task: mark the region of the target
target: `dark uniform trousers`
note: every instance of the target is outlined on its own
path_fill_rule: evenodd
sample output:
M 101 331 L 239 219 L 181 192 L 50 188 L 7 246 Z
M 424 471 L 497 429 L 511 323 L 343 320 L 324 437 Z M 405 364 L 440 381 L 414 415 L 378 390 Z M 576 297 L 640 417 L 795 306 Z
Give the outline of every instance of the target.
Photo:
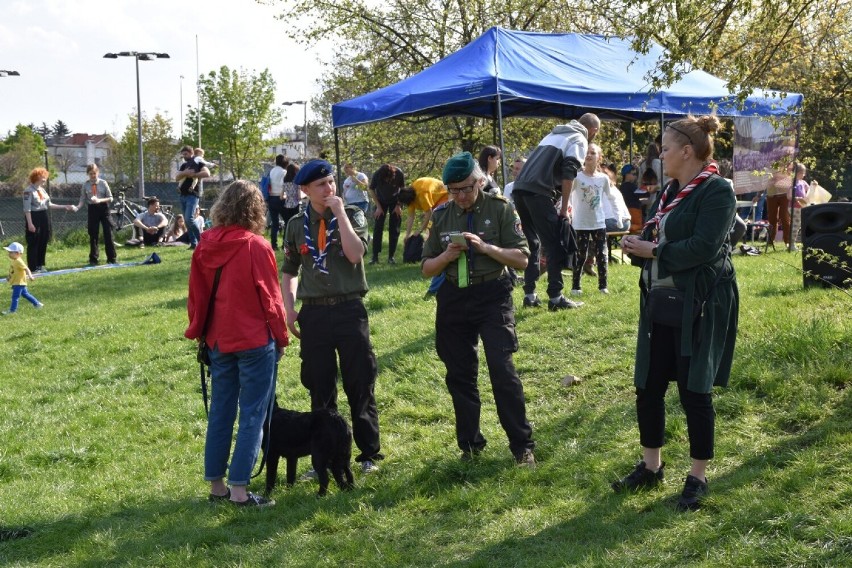
M 337 394 L 338 356 L 343 387 L 350 407 L 354 441 L 361 453 L 354 460 L 359 461 L 381 459 L 380 448 L 378 414 L 374 393 L 377 371 L 377 361 L 370 342 L 368 316 L 362 301 L 357 299 L 333 305 L 303 305 L 297 319 L 301 334 L 301 376 L 303 385 L 310 391 L 312 409 L 324 408 L 337 409 Z
M 31 233 L 26 226 L 26 222 L 24 228 L 27 245 L 27 264 L 31 271 L 35 270 L 36 268 L 45 266 L 47 245 L 51 237 L 51 227 L 50 218 L 47 210 L 31 211 L 31 219 L 36 231 Z
M 382 242 L 385 220 L 388 219 L 388 237 L 389 241 L 388 254 L 388 258 L 393 258 L 395 254 L 400 234 L 401 224 L 401 216 L 395 212 L 398 201 L 388 203 L 380 203 L 384 213 L 375 219 L 373 235 L 372 250 L 373 260 L 378 261 L 382 248 Z
M 686 418 L 691 458 L 699 460 L 708 460 L 714 458 L 714 437 L 715 415 L 711 393 L 700 393 L 688 390 L 687 386 L 690 363 L 690 357 L 681 356 L 681 328 L 654 324 L 651 337 L 651 362 L 645 387 L 637 390 L 636 406 L 641 446 L 649 448 L 661 448 L 665 441 L 665 395 L 670 381 L 676 381 L 680 400 Z
M 536 289 L 536 283 L 540 275 L 540 262 L 542 245 L 547 261 L 548 284 L 547 293 L 549 298 L 556 298 L 562 293 L 563 287 L 562 269 L 566 268 L 567 258 L 565 250 L 560 241 L 560 225 L 557 211 L 551 198 L 529 192 L 515 191 L 512 196 L 530 249 L 529 261 L 525 272 L 523 289 L 526 294 L 533 294 Z
M 97 264 L 99 257 L 99 232 L 102 226 L 104 237 L 104 242 L 108 263 L 115 263 L 116 259 L 116 251 L 113 236 L 113 226 L 110 218 L 109 203 L 99 203 L 97 204 L 89 204 L 87 212 L 87 228 L 90 239 L 90 249 L 89 262 L 93 264 Z M 143 232 L 143 236 L 148 234 Z
M 527 449 L 533 449 L 532 430 L 526 418 L 523 387 L 514 366 L 512 355 L 518 348 L 511 294 L 512 285 L 508 276 L 504 275 L 496 279 L 462 289 L 449 280 L 437 291 L 436 350 L 447 369 L 446 383 L 454 405 L 458 446 L 464 451 L 479 451 L 487 444 L 479 428 L 481 403 L 477 384 L 478 372 L 478 339 L 482 340 L 499 420 L 507 435 L 512 453 L 517 456 Z

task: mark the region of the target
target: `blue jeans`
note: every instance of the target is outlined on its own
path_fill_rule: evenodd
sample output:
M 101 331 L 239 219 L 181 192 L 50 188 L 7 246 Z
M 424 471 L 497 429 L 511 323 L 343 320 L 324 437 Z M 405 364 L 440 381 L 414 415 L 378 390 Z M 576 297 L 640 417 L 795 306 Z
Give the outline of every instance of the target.
M 237 411 L 239 406 L 239 426 L 229 471 L 229 484 L 234 485 L 248 485 L 261 443 L 263 424 L 271 401 L 277 355 L 274 341 L 270 341 L 266 346 L 233 353 L 221 353 L 216 347 L 210 351 L 212 383 L 212 391 L 205 447 L 205 480 L 212 481 L 224 478 L 226 472 Z
M 195 195 L 181 195 L 180 198 L 181 207 L 188 231 L 190 243 L 191 246 L 197 245 L 200 238 L 200 234 L 197 227 L 193 221 L 195 218 L 195 211 L 199 202 L 199 197 Z
M 28 292 L 26 285 L 12 285 L 12 297 L 9 311 L 13 312 L 17 311 L 20 296 L 31 302 L 34 306 L 38 306 L 39 304 L 38 300 Z

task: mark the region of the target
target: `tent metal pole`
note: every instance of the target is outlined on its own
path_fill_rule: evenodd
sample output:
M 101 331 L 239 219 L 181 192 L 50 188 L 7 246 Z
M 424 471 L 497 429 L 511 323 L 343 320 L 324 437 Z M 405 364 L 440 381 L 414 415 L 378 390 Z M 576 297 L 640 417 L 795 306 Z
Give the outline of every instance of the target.
M 503 128 L 502 103 L 499 90 L 496 97 L 497 103 L 497 112 L 499 141 L 499 145 L 501 153 L 501 159 L 502 187 L 505 187 L 508 182 L 507 174 L 506 157 L 504 145 Z
M 342 195 L 342 185 L 343 181 L 341 173 L 340 158 L 340 154 L 339 137 L 338 128 L 334 128 L 335 156 L 335 164 L 337 172 L 337 192 Z
M 792 170 L 792 181 L 790 205 L 790 236 L 788 246 L 788 252 L 794 252 L 796 249 L 795 235 L 794 228 L 800 231 L 800 227 L 794 227 L 794 219 L 796 196 L 796 191 L 798 168 L 795 166 L 798 160 L 800 137 L 801 121 L 800 117 L 795 117 L 795 147 L 796 151 L 794 161 L 794 166 Z M 799 224 L 801 225 L 801 220 Z
M 634 122 L 631 120 L 629 123 L 629 161 L 632 165 L 633 158 L 634 136 Z

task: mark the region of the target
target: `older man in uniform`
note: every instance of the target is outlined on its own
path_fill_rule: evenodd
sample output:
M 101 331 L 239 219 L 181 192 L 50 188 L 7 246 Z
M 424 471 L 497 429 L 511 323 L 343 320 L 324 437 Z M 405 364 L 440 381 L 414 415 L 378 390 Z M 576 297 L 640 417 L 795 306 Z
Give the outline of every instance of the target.
M 518 349 L 511 292 L 513 287 L 505 267 L 521 270 L 527 266 L 529 250 L 518 219 L 509 203 L 503 198 L 482 192 L 485 176 L 471 154 L 467 152 L 452 157 L 443 168 L 443 180 L 454 200 L 434 210 L 429 236 L 424 247 L 422 266 L 423 276 L 431 277 L 445 271 L 448 279 L 437 293 L 436 350 L 447 369 L 446 383 L 454 404 L 457 441 L 464 459 L 471 459 L 487 445 L 479 426 L 481 404 L 477 384 L 478 365 L 477 344 L 482 339 L 499 420 L 508 437 L 511 452 L 519 465 L 535 467 L 533 432 L 526 418 L 523 388 L 514 366 L 512 354 Z
M 378 415 L 374 392 L 377 370 L 377 361 L 370 342 L 368 318 L 362 299 L 368 290 L 363 262 L 367 247 L 367 223 L 363 211 L 355 206 L 346 206 L 337 194 L 332 167 L 326 160 L 312 160 L 303 165 L 293 181 L 310 199 L 305 211 L 288 220 L 285 232 L 282 288 L 287 327 L 293 335 L 301 339 L 301 382 L 311 393 L 312 408 L 336 408 L 338 364 L 339 357 L 343 388 L 350 406 L 354 440 L 361 453 L 355 458 L 366 474 L 378 469 L 374 462 L 383 458 L 380 449 Z M 296 297 L 302 302 L 301 311 L 295 309 Z

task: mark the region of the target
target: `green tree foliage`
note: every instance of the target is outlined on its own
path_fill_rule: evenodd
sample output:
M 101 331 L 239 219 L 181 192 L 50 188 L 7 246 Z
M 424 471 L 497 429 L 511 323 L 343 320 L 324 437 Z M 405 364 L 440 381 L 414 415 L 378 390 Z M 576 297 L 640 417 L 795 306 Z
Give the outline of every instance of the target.
M 412 75 L 470 42 L 491 26 L 530 31 L 593 33 L 633 37 L 637 52 L 646 52 L 654 41 L 668 50 L 649 82 L 656 88 L 670 83 L 695 67 L 725 78 L 731 89 L 742 99 L 758 86 L 782 93 L 796 90 L 806 95 L 802 121 L 803 156 L 813 156 L 814 165 L 821 165 L 842 151 L 843 160 L 833 160 L 837 165 L 848 162 L 848 144 L 839 149 L 843 131 L 848 136 L 852 122 L 849 100 L 850 38 L 850 0 L 710 0 L 706 2 L 659 0 L 606 0 L 573 2 L 569 5 L 541 0 L 387 0 L 380 3 L 364 0 L 319 0 L 312 2 L 278 0 L 286 20 L 311 23 L 287 27 L 284 31 L 307 45 L 331 37 L 337 38 L 336 52 L 323 77 L 323 93 L 313 101 L 312 108 L 321 111 L 324 124 L 330 124 L 330 105 L 388 85 Z M 391 159 L 417 173 L 434 173 L 444 158 L 456 149 L 474 150 L 494 141 L 492 121 L 456 117 L 423 122 L 389 121 L 340 131 L 343 156 L 378 163 Z M 504 129 L 507 158 L 532 148 L 554 121 L 508 119 Z M 627 127 L 607 125 L 599 139 L 609 160 L 629 155 Z M 635 125 L 633 153 L 640 153 L 657 132 L 657 126 Z M 716 147 L 723 156 L 731 154 L 729 140 L 720 140 Z M 329 126 L 322 131 L 326 146 L 330 146 Z M 837 179 L 839 165 L 826 175 Z M 796 72 L 779 72 L 787 64 Z
M 69 128 L 66 123 L 61 120 L 57 120 L 52 129 L 52 133 L 55 138 L 61 139 L 69 135 L 71 132 Z
M 28 184 L 27 177 L 32 169 L 44 165 L 44 154 L 46 146 L 43 138 L 33 132 L 33 129 L 25 125 L 19 124 L 14 131 L 4 140 L 0 142 L 0 181 L 7 181 L 17 188 L 23 188 Z
M 207 156 L 216 156 L 220 151 L 224 157 L 224 165 L 235 178 L 252 177 L 259 175 L 259 164 L 266 156 L 268 150 L 262 137 L 280 122 L 280 111 L 275 104 L 275 82 L 267 69 L 258 74 L 242 70 L 233 70 L 223 65 L 218 72 L 214 71 L 200 77 L 201 101 L 201 122 L 202 140 Z M 199 110 L 191 107 L 186 117 L 187 143 L 195 143 L 191 137 L 196 128 Z
M 171 120 L 166 116 L 158 112 L 153 118 L 149 119 L 143 114 L 142 119 L 142 133 L 144 153 L 144 171 L 146 181 L 159 182 L 164 182 L 172 180 L 171 171 L 171 165 L 175 161 L 178 147 L 174 140 L 172 131 Z M 135 112 L 129 116 L 129 123 L 119 140 L 112 149 L 112 156 L 109 165 L 118 180 L 136 180 L 138 176 L 138 147 L 137 116 Z

